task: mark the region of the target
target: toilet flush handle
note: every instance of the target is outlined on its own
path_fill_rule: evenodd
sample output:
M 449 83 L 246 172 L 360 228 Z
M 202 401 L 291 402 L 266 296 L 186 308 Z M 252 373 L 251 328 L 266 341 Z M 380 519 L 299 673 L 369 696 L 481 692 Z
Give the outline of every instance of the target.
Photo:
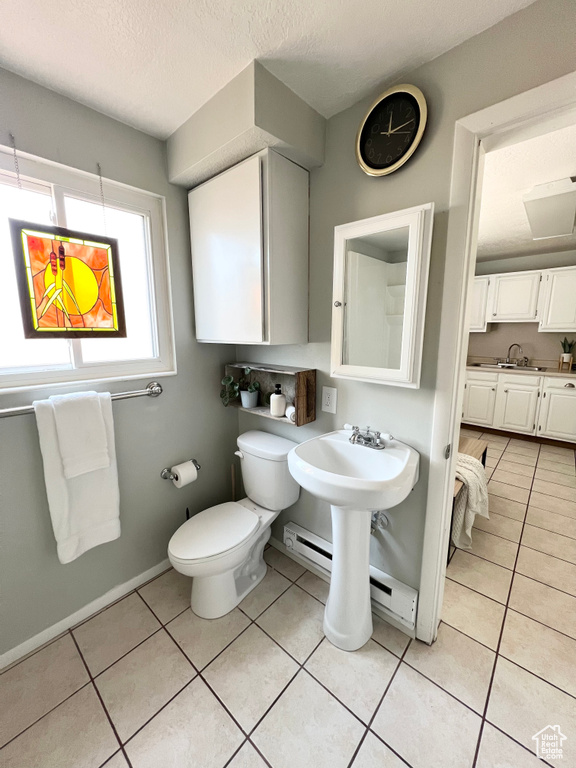
M 238 456 L 241 459 L 245 458 L 244 457 L 244 453 L 243 455 L 242 451 L 238 450 L 239 451 L 236 451 L 234 455 Z

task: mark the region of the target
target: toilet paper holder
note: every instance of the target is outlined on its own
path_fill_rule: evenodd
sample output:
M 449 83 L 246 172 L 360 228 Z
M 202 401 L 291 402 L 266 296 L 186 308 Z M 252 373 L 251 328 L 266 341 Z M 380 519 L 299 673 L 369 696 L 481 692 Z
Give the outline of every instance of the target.
M 177 476 L 171 472 L 171 468 L 167 467 L 161 471 L 161 478 L 167 480 L 175 480 Z M 201 466 L 194 458 L 190 460 L 198 472 L 201 468 Z

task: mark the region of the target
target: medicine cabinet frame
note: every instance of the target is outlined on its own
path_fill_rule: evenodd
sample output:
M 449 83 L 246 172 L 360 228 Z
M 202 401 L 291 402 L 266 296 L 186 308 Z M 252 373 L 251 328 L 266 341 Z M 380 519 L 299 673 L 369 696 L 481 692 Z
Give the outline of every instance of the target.
M 434 202 L 422 205 L 341 225 L 335 227 L 334 246 L 334 268 L 331 355 L 331 377 L 419 389 L 428 281 L 433 222 Z M 346 258 L 348 241 L 367 236 L 389 232 L 401 228 L 408 228 L 406 283 L 400 362 L 399 368 L 386 368 L 344 364 L 345 343 L 346 281 Z

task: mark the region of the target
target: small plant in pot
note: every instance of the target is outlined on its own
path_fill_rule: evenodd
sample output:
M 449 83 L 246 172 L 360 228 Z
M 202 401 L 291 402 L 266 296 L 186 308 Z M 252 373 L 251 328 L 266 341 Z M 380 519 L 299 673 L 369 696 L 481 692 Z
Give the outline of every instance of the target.
M 240 395 L 242 406 L 246 408 L 253 408 L 257 406 L 258 398 L 258 394 L 260 390 L 260 383 L 257 381 L 251 381 L 247 378 L 252 370 L 248 367 L 243 369 L 243 374 L 237 382 L 230 374 L 221 379 L 222 389 L 220 393 L 220 397 L 224 406 L 228 406 L 232 400 L 237 399 Z
M 562 359 L 563 362 L 569 362 L 572 355 L 572 351 L 576 345 L 576 340 L 569 341 L 566 337 L 560 342 L 563 350 Z

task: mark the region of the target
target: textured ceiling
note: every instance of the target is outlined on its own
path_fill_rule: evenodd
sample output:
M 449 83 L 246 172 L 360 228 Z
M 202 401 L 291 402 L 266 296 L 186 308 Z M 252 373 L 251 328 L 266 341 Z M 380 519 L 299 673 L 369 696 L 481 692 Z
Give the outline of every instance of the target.
M 576 249 L 576 235 L 533 241 L 522 199 L 522 195 L 537 185 L 576 175 L 576 124 L 493 152 L 486 154 L 483 182 L 478 241 L 478 260 L 484 260 L 540 253 L 549 253 Z
M 437 56 L 534 1 L 525 0 L 312 0 L 0 0 L 0 66 L 5 68 L 154 135 L 165 138 L 255 58 L 261 60 L 268 69 L 318 111 L 328 117 L 355 103 L 383 81 L 390 80 Z

